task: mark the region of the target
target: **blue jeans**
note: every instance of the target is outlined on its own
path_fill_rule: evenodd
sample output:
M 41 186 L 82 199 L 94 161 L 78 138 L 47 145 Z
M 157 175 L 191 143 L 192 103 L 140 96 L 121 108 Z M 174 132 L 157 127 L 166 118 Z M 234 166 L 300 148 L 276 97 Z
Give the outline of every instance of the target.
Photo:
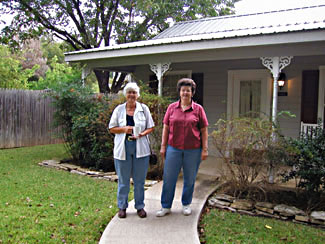
M 118 187 L 117 196 L 118 208 L 122 209 L 126 209 L 128 206 L 128 198 L 130 187 L 130 178 L 133 177 L 134 186 L 134 190 L 135 208 L 138 210 L 144 208 L 144 186 L 147 172 L 149 164 L 149 156 L 142 157 L 140 158 L 136 158 L 136 141 L 131 141 L 125 140 L 126 156 L 126 160 L 122 160 L 114 159 L 115 169 L 118 176 Z
M 168 145 L 166 152 L 166 156 L 164 168 L 163 181 L 163 186 L 161 198 L 161 204 L 163 208 L 171 208 L 174 197 L 176 184 L 178 176 L 180 172 L 181 168 L 183 168 L 183 181 L 182 204 L 187 205 L 191 204 L 193 195 L 194 188 L 196 177 L 201 161 L 201 148 L 197 149 L 193 149 L 181 150 Z

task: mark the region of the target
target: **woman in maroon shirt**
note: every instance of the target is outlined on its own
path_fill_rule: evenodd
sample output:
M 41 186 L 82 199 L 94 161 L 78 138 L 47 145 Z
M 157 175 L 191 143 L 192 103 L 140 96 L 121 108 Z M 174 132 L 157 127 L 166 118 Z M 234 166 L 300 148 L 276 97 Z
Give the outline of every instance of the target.
M 162 136 L 162 141 L 160 153 L 165 163 L 164 167 L 163 184 L 161 199 L 162 208 L 155 214 L 158 218 L 170 213 L 174 196 L 177 179 L 182 167 L 183 169 L 183 181 L 184 181 L 182 197 L 183 215 L 191 215 L 191 210 L 190 205 L 192 201 L 194 186 L 198 169 L 201 161 L 206 159 L 208 155 L 208 121 L 204 110 L 202 106 L 192 101 L 192 98 L 195 92 L 196 84 L 192 79 L 184 78 L 179 80 L 177 84 L 180 100 L 169 105 L 163 121 L 164 124 Z

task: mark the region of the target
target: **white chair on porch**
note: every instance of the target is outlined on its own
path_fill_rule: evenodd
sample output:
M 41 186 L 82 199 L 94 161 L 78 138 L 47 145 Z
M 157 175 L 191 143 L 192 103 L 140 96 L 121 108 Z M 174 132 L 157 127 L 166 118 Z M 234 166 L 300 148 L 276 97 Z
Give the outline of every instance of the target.
M 312 136 L 314 131 L 315 131 L 318 125 L 317 124 L 313 124 L 301 122 L 300 134 L 302 134 Z

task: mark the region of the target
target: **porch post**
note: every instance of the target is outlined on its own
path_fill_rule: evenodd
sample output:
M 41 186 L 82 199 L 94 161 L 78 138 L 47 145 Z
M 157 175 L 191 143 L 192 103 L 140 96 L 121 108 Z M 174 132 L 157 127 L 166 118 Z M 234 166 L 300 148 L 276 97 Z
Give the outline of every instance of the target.
M 169 67 L 171 63 L 158 63 L 156 64 L 150 64 L 150 69 L 156 74 L 158 81 L 158 95 L 161 96 L 162 96 L 162 84 L 163 80 L 162 79 L 165 72 L 168 71 Z
M 274 79 L 273 86 L 273 94 L 272 115 L 272 121 L 274 125 L 276 124 L 277 114 L 277 108 L 278 94 L 277 96 L 278 90 L 278 81 L 279 75 L 283 68 L 284 68 L 290 64 L 291 60 L 294 57 L 290 56 L 283 56 L 279 57 L 261 57 L 262 63 L 262 64 L 270 70 L 272 74 Z
M 325 66 L 320 66 L 319 69 L 319 86 L 318 103 L 318 113 L 317 117 L 319 120 L 320 118 L 324 127 L 324 118 L 325 98 Z
M 82 78 L 81 76 L 82 81 L 82 85 L 84 88 L 85 84 L 85 80 L 87 76 L 91 73 L 92 69 L 88 66 L 87 65 L 83 67 L 82 70 Z
M 277 112 L 278 90 L 278 81 L 279 75 L 283 68 L 284 68 L 290 64 L 292 57 L 293 56 L 282 56 L 280 57 L 261 57 L 262 63 L 262 64 L 270 70 L 272 74 L 274 79 L 273 86 L 273 97 L 272 112 L 272 116 L 273 128 L 276 124 L 277 116 Z M 274 165 L 270 164 L 269 169 L 268 175 L 269 179 L 269 183 L 274 183 Z M 274 132 L 272 134 L 272 140 L 276 142 L 276 136 Z

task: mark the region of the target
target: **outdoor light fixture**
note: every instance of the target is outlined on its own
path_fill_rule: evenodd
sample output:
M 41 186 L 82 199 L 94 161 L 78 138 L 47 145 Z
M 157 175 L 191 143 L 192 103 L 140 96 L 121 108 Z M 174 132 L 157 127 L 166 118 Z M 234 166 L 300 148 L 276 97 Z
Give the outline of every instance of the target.
M 279 76 L 278 81 L 278 85 L 280 88 L 280 90 L 284 87 L 285 83 L 286 77 L 285 73 L 280 73 Z

